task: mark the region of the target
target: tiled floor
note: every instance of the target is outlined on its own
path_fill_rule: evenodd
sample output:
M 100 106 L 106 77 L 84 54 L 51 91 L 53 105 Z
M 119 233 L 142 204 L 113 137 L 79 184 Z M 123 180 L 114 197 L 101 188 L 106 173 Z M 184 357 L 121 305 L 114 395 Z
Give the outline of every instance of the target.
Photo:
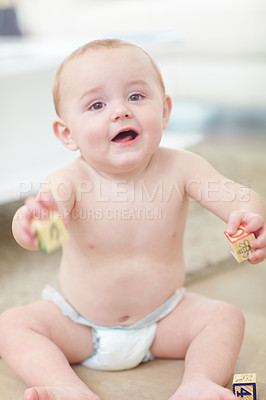
M 257 374 L 260 400 L 266 400 L 266 320 L 265 316 L 266 300 L 265 284 L 266 280 L 266 261 L 256 266 L 251 266 L 247 263 L 237 266 L 232 258 L 232 268 L 188 285 L 189 290 L 212 297 L 227 300 L 241 308 L 246 318 L 246 333 L 244 343 L 235 369 L 236 373 L 256 372 Z M 129 371 L 117 372 L 102 372 L 89 370 L 81 366 L 74 367 L 77 373 L 103 400 L 113 399 L 120 400 L 132 400 L 137 398 L 159 400 L 167 400 L 181 381 L 184 365 L 184 361 L 162 360 L 155 360 Z M 25 386 L 14 374 L 1 358 L 0 363 L 0 400 L 15 400 L 22 399 Z

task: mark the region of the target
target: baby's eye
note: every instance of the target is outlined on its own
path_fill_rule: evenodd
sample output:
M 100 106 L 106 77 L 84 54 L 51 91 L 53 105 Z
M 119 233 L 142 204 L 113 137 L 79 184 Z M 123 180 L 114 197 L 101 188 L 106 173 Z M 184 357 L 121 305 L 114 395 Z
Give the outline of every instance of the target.
M 129 101 L 137 101 L 141 100 L 144 96 L 142 94 L 138 93 L 133 93 L 133 94 L 129 96 Z
M 88 108 L 91 110 L 99 110 L 103 108 L 104 108 L 105 104 L 101 102 L 98 101 L 94 103 Z

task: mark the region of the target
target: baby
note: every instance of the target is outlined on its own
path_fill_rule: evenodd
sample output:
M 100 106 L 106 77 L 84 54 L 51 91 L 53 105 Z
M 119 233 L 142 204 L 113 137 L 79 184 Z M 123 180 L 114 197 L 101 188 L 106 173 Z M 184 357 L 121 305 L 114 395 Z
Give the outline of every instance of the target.
M 50 174 L 36 197 L 27 199 L 25 205 L 17 211 L 13 221 L 13 235 L 21 246 L 30 250 L 38 250 L 39 246 L 32 225 L 33 217 L 46 218 L 50 210 L 58 210 L 68 229 L 69 241 L 64 244 L 60 269 L 60 294 L 48 286 L 44 291 L 44 299 L 36 303 L 6 311 L 0 317 L 0 354 L 28 386 L 24 396 L 25 400 L 99 400 L 98 396 L 91 391 L 73 371 L 70 364 L 83 363 L 86 367 L 107 370 L 121 370 L 135 367 L 142 362 L 157 358 L 185 359 L 185 370 L 182 382 L 170 400 L 232 400 L 237 399 L 229 389 L 224 388 L 233 370 L 241 347 L 244 331 L 244 318 L 239 310 L 227 303 L 213 300 L 185 291 L 184 286 L 185 271 L 183 253 L 183 241 L 189 198 L 193 199 L 226 222 L 228 233 L 234 234 L 241 222 L 246 222 L 246 232 L 255 232 L 256 239 L 250 244 L 254 250 L 249 257 L 249 263 L 256 264 L 266 258 L 265 204 L 253 190 L 248 190 L 248 198 L 244 202 L 240 186 L 222 176 L 201 157 L 186 151 L 161 148 L 159 144 L 171 112 L 171 99 L 165 92 L 163 81 L 158 68 L 147 53 L 135 45 L 117 40 L 103 40 L 89 43 L 75 51 L 62 64 L 56 74 L 54 82 L 54 99 L 57 115 L 53 125 L 54 133 L 64 146 L 73 151 L 80 150 L 80 156 L 72 163 Z M 209 181 L 213 190 L 208 190 Z

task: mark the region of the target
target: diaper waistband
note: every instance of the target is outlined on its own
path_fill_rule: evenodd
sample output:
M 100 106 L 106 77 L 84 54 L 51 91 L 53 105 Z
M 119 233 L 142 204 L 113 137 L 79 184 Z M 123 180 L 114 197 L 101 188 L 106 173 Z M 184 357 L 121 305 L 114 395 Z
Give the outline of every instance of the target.
M 79 324 L 91 327 L 97 329 L 126 329 L 138 329 L 146 327 L 153 324 L 157 322 L 169 314 L 177 305 L 182 299 L 184 295 L 185 291 L 185 287 L 178 288 L 173 295 L 160 306 L 155 310 L 140 320 L 133 324 L 129 326 L 116 326 L 108 327 L 96 324 L 80 315 L 64 298 L 62 295 L 49 285 L 48 285 L 42 290 L 42 295 L 43 299 L 52 301 L 60 308 L 64 315 L 69 317 L 75 322 Z

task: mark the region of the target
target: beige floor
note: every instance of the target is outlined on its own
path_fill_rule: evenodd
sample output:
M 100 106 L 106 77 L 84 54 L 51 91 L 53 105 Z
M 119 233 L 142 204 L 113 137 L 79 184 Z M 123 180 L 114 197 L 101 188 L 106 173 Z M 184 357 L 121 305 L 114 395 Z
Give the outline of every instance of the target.
M 212 297 L 227 300 L 241 308 L 246 318 L 246 333 L 243 346 L 235 368 L 235 373 L 257 372 L 260 400 L 266 400 L 266 320 L 265 316 L 266 296 L 265 288 L 266 276 L 266 261 L 257 266 L 250 266 L 247 262 L 237 267 L 233 259 L 231 269 L 187 285 L 189 290 Z M 156 360 L 129 371 L 117 372 L 102 372 L 90 370 L 80 366 L 75 367 L 76 373 L 104 400 L 113 399 L 120 400 L 142 398 L 140 399 L 167 400 L 181 381 L 184 365 L 184 361 L 162 360 Z M 1 358 L 0 363 L 0 400 L 15 400 L 22 399 L 25 386 L 14 374 Z

